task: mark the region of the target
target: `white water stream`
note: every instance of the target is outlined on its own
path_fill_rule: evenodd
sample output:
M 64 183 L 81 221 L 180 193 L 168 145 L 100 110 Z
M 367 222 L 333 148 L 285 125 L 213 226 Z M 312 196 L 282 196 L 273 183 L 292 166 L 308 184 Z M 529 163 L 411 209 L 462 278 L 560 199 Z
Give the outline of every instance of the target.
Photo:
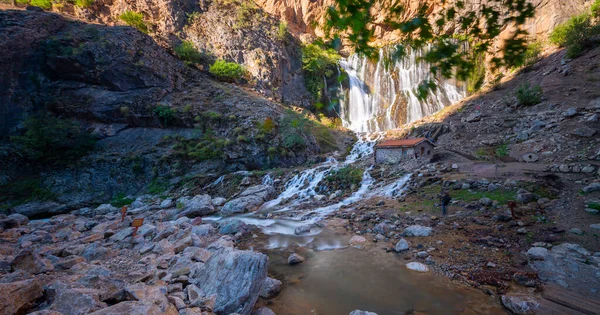
M 342 242 L 329 238 L 319 243 L 315 240 L 322 230 L 315 224 L 342 207 L 351 205 L 359 201 L 376 196 L 394 198 L 402 194 L 410 178 L 408 174 L 392 182 L 375 182 L 369 172 L 373 166 L 367 166 L 364 171 L 362 180 L 358 189 L 349 196 L 337 202 L 321 207 L 314 208 L 310 206 L 318 199 L 328 200 L 328 196 L 319 196 L 319 188 L 324 185 L 322 181 L 331 173 L 338 169 L 359 162 L 371 158 L 376 141 L 383 137 L 383 132 L 432 114 L 465 96 L 465 92 L 450 81 L 436 80 L 438 87 L 426 100 L 419 100 L 414 91 L 421 81 L 429 78 L 429 67 L 418 59 L 421 53 L 417 51 L 398 61 L 391 63 L 386 67 L 384 61 L 391 54 L 389 50 L 381 49 L 379 61 L 375 64 L 356 55 L 340 62 L 340 66 L 348 73 L 349 88 L 340 102 L 340 114 L 344 126 L 356 132 L 358 140 L 345 160 L 341 162 L 332 158 L 314 167 L 301 171 L 286 182 L 283 192 L 276 198 L 263 204 L 256 212 L 234 216 L 246 223 L 259 226 L 265 234 L 271 235 L 269 247 L 276 248 L 285 247 L 292 241 L 302 245 L 313 244 L 314 249 L 328 249 L 348 246 Z M 310 232 L 299 236 L 294 235 L 295 228 L 309 223 L 312 227 Z M 262 181 L 263 184 L 273 184 L 272 174 L 266 174 Z

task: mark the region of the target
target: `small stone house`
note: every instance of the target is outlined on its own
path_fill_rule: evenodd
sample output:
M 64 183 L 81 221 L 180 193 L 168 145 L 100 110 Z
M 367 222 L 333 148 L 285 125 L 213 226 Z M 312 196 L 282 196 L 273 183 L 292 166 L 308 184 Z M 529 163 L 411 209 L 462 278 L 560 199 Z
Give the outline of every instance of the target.
M 434 144 L 426 138 L 415 138 L 413 139 L 387 140 L 375 146 L 374 153 L 375 164 L 395 164 L 403 162 L 418 161 L 429 161 L 433 155 Z

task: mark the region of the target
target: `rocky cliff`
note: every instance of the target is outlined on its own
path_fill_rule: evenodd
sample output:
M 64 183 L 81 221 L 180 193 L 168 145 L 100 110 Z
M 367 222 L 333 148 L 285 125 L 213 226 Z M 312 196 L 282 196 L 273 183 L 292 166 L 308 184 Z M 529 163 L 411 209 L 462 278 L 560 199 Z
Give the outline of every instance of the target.
M 58 202 L 59 212 L 78 205 L 107 201 L 117 195 L 138 194 L 151 184 L 160 191 L 176 186 L 181 187 L 191 180 L 198 184 L 213 182 L 221 173 L 300 163 L 317 159 L 319 153 L 338 149 L 338 144 L 328 128 L 289 109 L 235 85 L 217 82 L 195 69 L 186 66 L 154 42 L 151 37 L 129 27 L 96 25 L 69 20 L 58 15 L 37 10 L 0 10 L 0 34 L 11 34 L 0 39 L 1 70 L 8 75 L 1 78 L 2 115 L 2 133 L 0 186 L 3 192 L 3 208 L 40 197 L 34 193 L 24 194 L 21 188 L 34 186 L 47 192 L 44 196 Z M 65 129 L 74 120 L 84 134 L 91 133 L 97 141 L 92 151 L 80 158 L 74 156 L 46 159 L 75 139 L 74 129 Z M 51 113 L 52 120 L 37 122 L 38 129 L 31 129 L 31 121 L 40 112 Z M 31 153 L 31 140 L 47 148 Z M 9 137 L 20 135 L 29 131 L 21 141 L 6 141 Z M 26 186 L 19 186 L 24 178 L 29 178 Z M 40 131 L 45 124 L 49 133 Z

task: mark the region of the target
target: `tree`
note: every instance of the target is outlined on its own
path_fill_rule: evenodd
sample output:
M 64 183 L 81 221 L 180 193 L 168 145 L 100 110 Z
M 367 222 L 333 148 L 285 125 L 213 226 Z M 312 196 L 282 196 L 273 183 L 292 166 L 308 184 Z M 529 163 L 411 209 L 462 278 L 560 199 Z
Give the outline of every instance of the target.
M 329 8 L 325 30 L 333 47 L 339 47 L 342 42 L 351 44 L 356 52 L 371 57 L 375 57 L 378 49 L 371 44 L 374 34 L 374 28 L 378 26 L 388 30 L 399 30 L 404 37 L 403 43 L 396 46 L 395 58 L 400 58 L 405 55 L 406 47 L 421 48 L 427 44 L 428 48 L 422 59 L 430 64 L 430 70 L 433 76 L 441 75 L 446 78 L 454 77 L 460 80 L 466 80 L 475 69 L 477 59 L 482 53 L 495 55 L 491 61 L 494 68 L 509 67 L 522 62 L 526 51 L 526 32 L 522 28 L 527 19 L 534 16 L 535 7 L 526 0 L 488 0 L 486 4 L 478 4 L 476 9 L 466 7 L 464 0 L 441 0 L 441 9 L 436 12 L 436 3 L 431 4 L 425 3 L 414 14 L 407 17 L 408 13 L 402 5 L 401 0 L 382 0 L 378 2 L 367 0 L 337 0 L 337 5 Z M 500 53 L 492 51 L 494 42 L 502 30 L 511 27 L 515 30 L 510 37 L 505 39 Z M 374 7 L 376 3 L 386 10 L 377 14 L 384 14 L 385 18 L 384 22 L 377 22 Z M 420 92 L 426 92 L 434 86 L 433 80 L 421 84 Z M 455 30 L 449 31 L 444 27 L 450 24 L 456 25 Z M 464 48 L 464 42 L 469 43 L 469 49 Z

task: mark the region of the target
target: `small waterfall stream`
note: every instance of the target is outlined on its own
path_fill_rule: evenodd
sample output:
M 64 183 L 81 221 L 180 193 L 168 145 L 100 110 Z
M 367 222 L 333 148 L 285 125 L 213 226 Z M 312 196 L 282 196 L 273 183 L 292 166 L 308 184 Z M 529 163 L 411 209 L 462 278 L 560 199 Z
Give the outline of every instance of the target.
M 364 199 L 378 196 L 392 198 L 401 196 L 410 178 L 408 174 L 392 182 L 376 182 L 369 173 L 373 166 L 363 161 L 372 157 L 375 143 L 384 136 L 383 132 L 432 114 L 446 106 L 463 98 L 466 94 L 463 88 L 448 80 L 436 80 L 438 88 L 430 93 L 427 99 L 421 100 L 416 96 L 415 89 L 421 81 L 429 78 L 429 67 L 423 62 L 419 61 L 422 51 L 414 51 L 401 60 L 390 62 L 390 49 L 380 49 L 379 58 L 376 64 L 365 58 L 354 55 L 340 62 L 340 67 L 344 69 L 348 75 L 349 87 L 340 103 L 340 115 L 344 126 L 356 132 L 358 140 L 345 160 L 341 162 L 331 158 L 316 166 L 299 172 L 286 182 L 283 190 L 278 197 L 265 203 L 256 212 L 239 215 L 234 217 L 247 223 L 259 226 L 265 234 L 271 235 L 269 247 L 276 248 L 287 246 L 291 241 L 304 245 L 314 242 L 317 235 L 321 233 L 321 228 L 314 225 L 335 211 Z M 362 165 L 366 164 L 362 181 L 358 189 L 347 197 L 329 205 L 315 208 L 311 207 L 326 176 L 338 169 L 355 163 Z M 330 239 L 324 244 L 314 244 L 313 248 L 326 249 L 347 246 Z M 310 233 L 299 236 L 294 235 L 295 227 L 310 224 L 314 226 Z M 263 184 L 273 184 L 273 179 L 270 173 L 262 179 Z M 277 219 L 273 219 L 269 213 L 276 214 Z M 329 241 L 339 244 L 334 246 Z

